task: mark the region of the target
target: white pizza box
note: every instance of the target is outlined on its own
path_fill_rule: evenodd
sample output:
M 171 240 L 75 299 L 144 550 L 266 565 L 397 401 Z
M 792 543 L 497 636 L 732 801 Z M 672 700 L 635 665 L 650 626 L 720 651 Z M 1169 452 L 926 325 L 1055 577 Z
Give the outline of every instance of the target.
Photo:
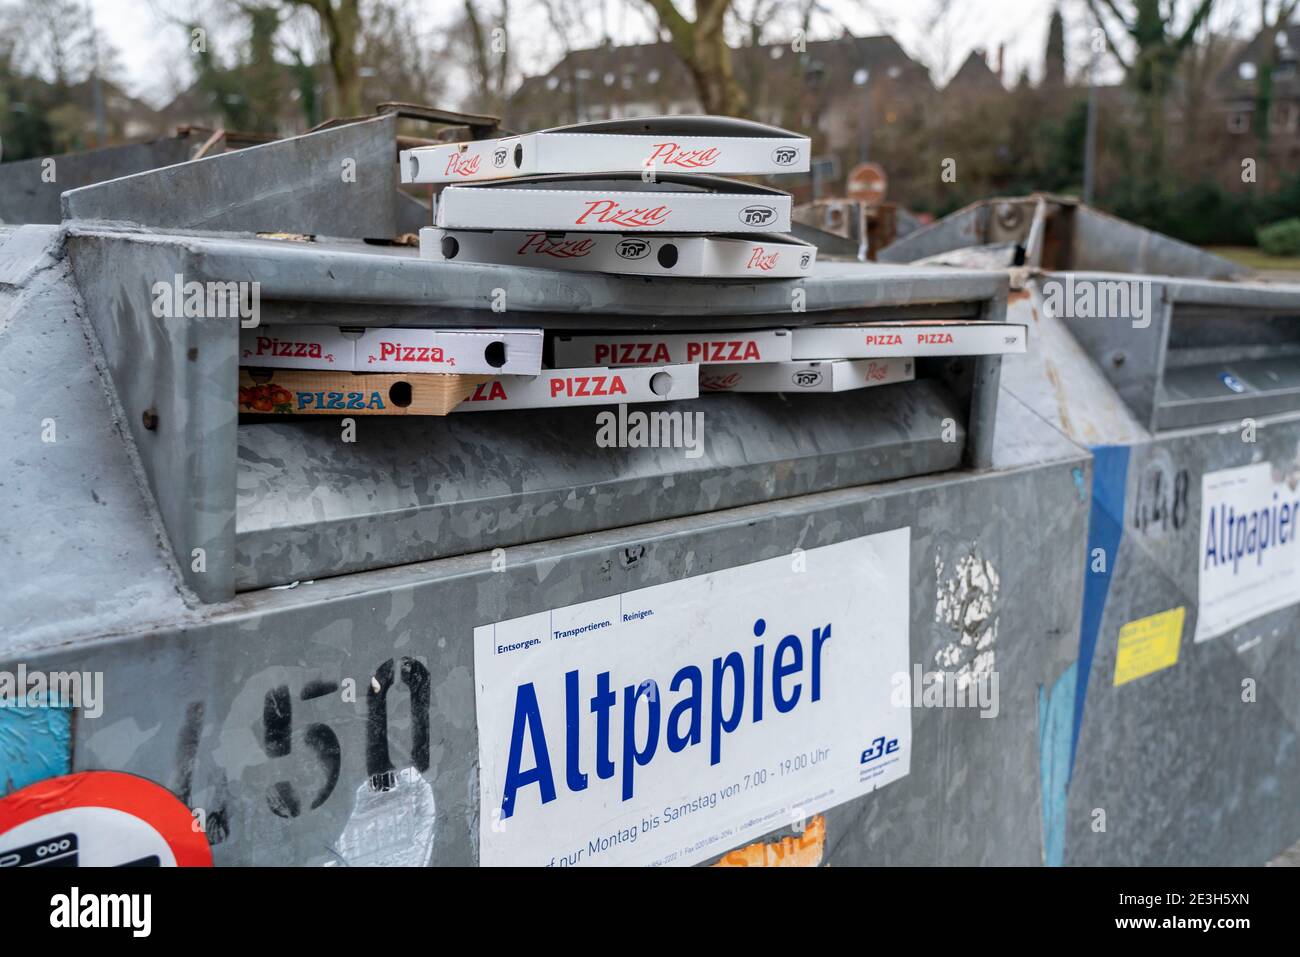
M 543 334 L 541 329 L 481 330 L 439 330 L 416 328 L 368 328 L 302 325 L 287 325 L 240 329 L 240 365 L 245 367 L 345 371 L 536 375 L 541 369 Z
M 699 391 L 704 392 L 763 392 L 786 393 L 799 392 L 820 393 L 839 392 L 914 380 L 914 361 L 909 358 L 886 359 L 799 361 L 763 364 L 703 365 L 699 374 Z
M 553 340 L 554 364 L 559 367 L 601 365 L 614 367 L 682 363 L 734 364 L 739 363 L 772 363 L 789 361 L 791 354 L 791 337 L 787 329 L 757 331 L 654 334 L 648 333 L 594 336 L 555 336 Z
M 933 320 L 904 323 L 867 323 L 845 326 L 809 326 L 792 330 L 792 359 L 964 356 L 1025 353 L 1027 345 L 1027 327 L 1023 325 L 974 321 Z
M 545 370 L 536 376 L 501 376 L 480 384 L 455 411 L 479 411 L 501 409 L 542 408 L 588 405 L 613 405 L 623 403 L 659 402 L 698 398 L 698 367 L 695 363 L 615 369 L 603 367 Z
M 816 259 L 817 247 L 790 236 L 725 236 L 625 235 L 619 233 L 448 230 L 428 226 L 420 231 L 421 257 L 433 260 L 536 266 L 553 269 L 637 275 L 674 276 L 693 278 L 791 278 L 809 274 Z
M 539 329 L 501 330 L 438 330 L 418 328 L 366 328 L 357 341 L 355 371 L 485 373 L 535 375 L 541 371 L 543 332 Z
M 491 139 L 425 146 L 400 151 L 400 168 L 403 183 L 443 183 L 494 180 L 549 173 L 668 172 L 755 175 L 808 172 L 810 160 L 810 140 L 805 136 L 756 122 L 713 116 L 663 116 L 586 123 Z
M 337 327 L 324 325 L 274 325 L 240 329 L 239 366 L 267 368 L 350 371 L 354 369 L 356 333 L 348 334 Z
M 434 225 L 446 229 L 509 230 L 570 232 L 761 233 L 790 232 L 791 196 L 785 192 L 725 178 L 676 174 L 659 176 L 651 183 L 634 174 L 612 174 L 596 177 L 584 174 L 537 176 L 509 181 L 446 186 L 437 199 Z

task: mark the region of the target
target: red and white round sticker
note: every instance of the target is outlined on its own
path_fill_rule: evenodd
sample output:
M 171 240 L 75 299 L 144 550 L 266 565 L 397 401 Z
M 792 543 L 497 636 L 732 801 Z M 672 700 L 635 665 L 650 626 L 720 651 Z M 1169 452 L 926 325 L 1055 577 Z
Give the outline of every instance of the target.
M 53 778 L 30 785 L 0 800 L 0 868 L 36 866 L 212 866 L 211 851 L 203 831 L 194 831 L 192 812 L 166 788 L 144 778 L 122 772 L 90 771 Z

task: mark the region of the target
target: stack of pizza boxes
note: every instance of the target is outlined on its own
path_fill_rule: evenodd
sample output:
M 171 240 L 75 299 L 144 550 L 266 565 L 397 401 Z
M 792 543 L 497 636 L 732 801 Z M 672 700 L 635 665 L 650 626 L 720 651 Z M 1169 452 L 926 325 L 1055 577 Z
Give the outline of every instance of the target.
M 791 198 L 787 193 L 724 176 L 797 173 L 809 170 L 810 141 L 806 137 L 754 122 L 711 116 L 683 116 L 602 121 L 486 140 L 419 147 L 401 152 L 402 181 L 442 186 L 436 202 L 435 225 L 420 232 L 421 255 L 432 260 L 502 264 L 630 275 L 701 278 L 797 278 L 810 272 L 817 249 L 790 236 Z
M 241 330 L 239 411 L 245 413 L 443 415 L 453 412 L 641 402 L 659 402 L 698 397 L 698 366 L 682 365 L 613 370 L 608 367 L 546 370 L 542 368 L 543 332 L 539 329 L 433 329 L 273 325 Z
M 399 154 L 403 182 L 436 185 L 435 225 L 420 231 L 420 256 L 437 263 L 476 263 L 641 276 L 742 281 L 797 280 L 812 271 L 818 250 L 790 235 L 790 194 L 718 174 L 765 176 L 809 170 L 809 138 L 765 125 L 729 118 L 690 116 L 608 121 L 477 141 L 416 147 Z M 876 324 L 673 334 L 553 335 L 544 368 L 544 329 L 339 328 L 324 326 L 272 326 L 241 331 L 240 411 L 323 414 L 445 414 L 449 412 L 668 401 L 697 398 L 700 392 L 833 392 L 911 380 L 916 357 L 1024 351 L 1025 328 L 1003 324 L 934 322 L 892 326 Z
M 730 118 L 690 116 L 613 120 L 487 140 L 413 148 L 401 153 L 402 180 L 439 187 L 434 226 L 420 231 L 421 256 L 439 262 L 465 262 L 642 276 L 724 280 L 799 279 L 813 270 L 817 248 L 790 236 L 790 195 L 723 176 L 801 173 L 810 169 L 810 139 L 775 127 Z M 1025 327 L 978 322 L 931 322 L 889 326 L 873 324 L 725 332 L 553 335 L 550 357 L 558 370 L 697 368 L 699 392 L 835 392 L 912 380 L 917 357 L 976 355 L 1025 351 Z

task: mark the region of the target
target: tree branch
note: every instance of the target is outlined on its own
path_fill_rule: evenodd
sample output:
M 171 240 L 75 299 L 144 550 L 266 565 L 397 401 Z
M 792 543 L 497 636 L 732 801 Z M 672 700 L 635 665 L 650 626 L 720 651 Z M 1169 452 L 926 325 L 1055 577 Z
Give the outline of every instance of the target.
M 1120 64 L 1126 72 L 1131 69 L 1131 63 L 1125 59 L 1114 42 L 1108 27 L 1096 5 L 1095 0 L 1086 0 L 1088 8 L 1097 24 L 1102 31 L 1108 47 L 1111 53 Z M 1113 3 L 1109 3 L 1111 10 L 1115 9 Z M 1127 26 L 1121 18 L 1121 24 Z

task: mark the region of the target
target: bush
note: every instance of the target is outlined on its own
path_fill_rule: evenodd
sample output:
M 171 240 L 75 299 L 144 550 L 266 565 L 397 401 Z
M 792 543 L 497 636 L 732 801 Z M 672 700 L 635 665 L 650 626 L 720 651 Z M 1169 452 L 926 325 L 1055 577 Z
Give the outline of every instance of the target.
M 1300 217 L 1294 217 L 1260 228 L 1257 232 L 1257 242 L 1262 251 L 1272 256 L 1300 256 Z

